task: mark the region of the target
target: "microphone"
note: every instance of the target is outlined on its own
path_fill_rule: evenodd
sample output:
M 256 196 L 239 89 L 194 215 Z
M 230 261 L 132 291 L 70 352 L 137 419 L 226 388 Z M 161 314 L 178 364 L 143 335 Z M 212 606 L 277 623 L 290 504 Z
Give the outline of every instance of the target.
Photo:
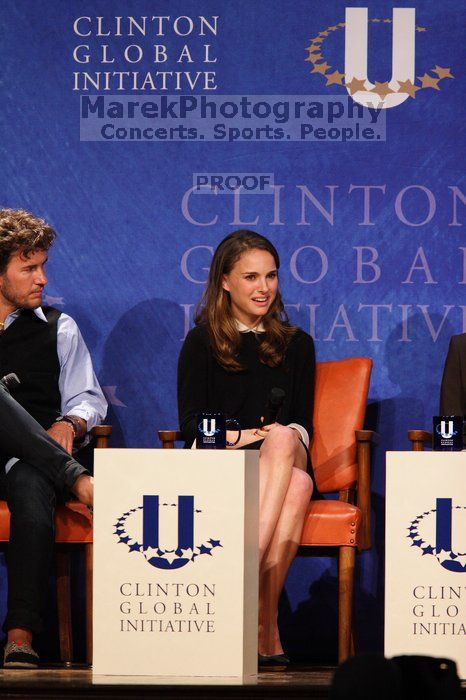
M 270 391 L 267 401 L 266 408 L 264 413 L 264 417 L 263 424 L 266 425 L 276 422 L 278 414 L 284 402 L 286 394 L 284 390 L 277 387 L 273 387 Z
M 17 387 L 21 383 L 18 377 L 15 373 L 9 373 L 0 379 L 0 382 L 9 393 Z

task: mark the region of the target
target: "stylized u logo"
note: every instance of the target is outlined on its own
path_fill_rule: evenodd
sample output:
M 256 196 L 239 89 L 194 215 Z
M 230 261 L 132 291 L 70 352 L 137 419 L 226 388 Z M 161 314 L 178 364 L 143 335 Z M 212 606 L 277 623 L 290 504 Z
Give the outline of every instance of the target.
M 442 419 L 440 429 L 442 438 L 447 439 L 451 438 L 454 434 L 453 421 L 448 421 L 448 429 L 446 426 L 446 421 Z
M 436 498 L 436 548 L 437 554 L 442 551 L 448 552 L 452 552 L 452 499 L 448 498 Z M 460 559 L 446 559 L 440 562 L 443 567 L 452 572 L 466 573 L 466 566 L 462 563 Z
M 194 496 L 178 496 L 178 543 L 175 551 L 180 553 L 184 550 L 193 550 L 194 546 Z M 160 549 L 159 503 L 159 495 L 144 495 L 143 500 L 143 551 L 149 548 Z M 191 559 L 184 557 L 176 558 L 170 563 L 167 559 L 154 557 L 150 559 L 150 563 L 157 568 L 170 569 L 180 568 L 188 563 Z
M 346 84 L 350 83 L 354 78 L 365 81 L 365 90 L 359 90 L 352 95 L 353 100 L 366 107 L 392 108 L 401 104 L 410 96 L 405 92 L 400 92 L 387 94 L 384 100 L 376 104 L 376 93 L 368 91 L 376 86 L 368 80 L 368 8 L 346 8 L 345 27 L 345 80 Z M 388 86 L 395 91 L 399 89 L 399 82 L 411 81 L 414 85 L 415 75 L 415 8 L 393 8 L 392 75 Z M 348 94 L 352 93 L 347 86 Z
M 205 436 L 212 436 L 215 434 L 216 426 L 216 420 L 214 419 L 210 419 L 204 418 L 203 421 L 203 426 L 202 431 Z

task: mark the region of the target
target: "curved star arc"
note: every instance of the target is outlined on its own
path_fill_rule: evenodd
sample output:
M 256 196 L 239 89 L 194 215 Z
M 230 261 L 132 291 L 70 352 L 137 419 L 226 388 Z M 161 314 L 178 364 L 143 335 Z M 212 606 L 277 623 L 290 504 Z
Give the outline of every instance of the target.
M 423 556 L 427 554 L 435 556 L 442 565 L 446 562 L 457 562 L 451 565 L 456 567 L 455 571 L 466 571 L 466 552 L 456 552 L 443 550 L 437 551 L 436 547 L 423 540 L 419 533 L 419 525 L 426 516 L 436 513 L 436 508 L 426 511 L 416 517 L 410 524 L 406 537 L 411 540 L 410 547 L 415 546 L 420 548 Z M 466 506 L 455 506 L 455 509 L 462 509 L 466 510 Z
M 436 65 L 422 76 L 417 78 L 420 84 L 413 83 L 409 80 L 398 83 L 398 90 L 391 90 L 388 86 L 388 82 L 380 83 L 376 81 L 373 88 L 368 89 L 357 86 L 365 81 L 361 78 L 354 77 L 347 84 L 344 80 L 346 74 L 335 71 L 330 75 L 327 71 L 332 67 L 325 62 L 317 65 L 317 61 L 325 58 L 320 52 L 322 52 L 324 42 L 335 32 L 346 27 L 344 21 L 326 28 L 310 39 L 310 44 L 305 49 L 308 53 L 308 57 L 304 60 L 313 64 L 313 68 L 310 73 L 322 75 L 326 80 L 326 85 L 341 84 L 349 88 L 351 96 L 360 89 L 376 94 L 383 100 L 387 94 L 399 93 L 406 94 L 412 99 L 416 99 L 416 92 L 425 89 L 433 89 L 440 92 L 439 82 L 445 78 L 455 79 L 450 67 L 444 67 Z M 368 21 L 374 24 L 382 24 L 389 25 L 393 23 L 391 18 L 374 18 Z M 426 27 L 416 26 L 415 32 L 426 32 Z M 437 77 L 432 76 L 427 73 L 435 73 Z M 319 52 L 319 56 L 315 56 L 315 52 Z
M 128 553 L 137 552 L 142 553 L 150 564 L 151 560 L 166 559 L 170 563 L 177 559 L 187 559 L 193 562 L 199 555 L 206 554 L 212 557 L 212 550 L 217 547 L 223 547 L 220 540 L 215 540 L 211 538 L 205 543 L 195 546 L 196 552 L 189 548 L 180 548 L 175 551 L 172 549 L 168 550 L 148 548 L 144 551 L 143 544 L 132 539 L 125 531 L 124 525 L 129 516 L 138 511 L 143 509 L 143 505 L 129 510 L 119 517 L 113 527 L 115 528 L 113 534 L 118 537 L 118 543 L 126 544 L 128 548 Z M 163 503 L 163 505 L 176 507 L 177 503 Z M 196 509 L 195 513 L 201 513 L 202 509 Z

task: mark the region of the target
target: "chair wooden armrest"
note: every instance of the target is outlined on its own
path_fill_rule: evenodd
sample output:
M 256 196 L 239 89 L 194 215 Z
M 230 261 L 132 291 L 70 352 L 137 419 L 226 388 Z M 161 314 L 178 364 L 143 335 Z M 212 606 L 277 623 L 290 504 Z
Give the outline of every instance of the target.
M 380 440 L 380 435 L 376 431 L 370 430 L 360 429 L 362 430 L 356 430 L 355 433 L 357 442 L 366 442 L 374 444 L 378 444 Z
M 112 432 L 112 425 L 99 425 L 94 427 L 91 431 L 91 435 L 94 437 L 96 442 L 95 447 L 98 448 L 107 448 L 109 438 Z
M 176 441 L 182 441 L 182 435 L 180 431 L 176 430 L 158 430 L 158 436 L 162 444 L 162 448 L 167 449 L 173 449 Z
M 407 435 L 412 444 L 412 451 L 424 451 L 424 443 L 432 444 L 432 433 L 422 430 L 408 430 Z

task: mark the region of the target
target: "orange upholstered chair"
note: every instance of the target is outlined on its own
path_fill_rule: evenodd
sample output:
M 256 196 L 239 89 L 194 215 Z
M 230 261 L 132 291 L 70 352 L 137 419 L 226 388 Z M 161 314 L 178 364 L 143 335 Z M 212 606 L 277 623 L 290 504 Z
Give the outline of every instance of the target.
M 311 447 L 311 454 L 317 485 L 322 494 L 338 493 L 338 499 L 311 500 L 303 529 L 301 543 L 303 547 L 314 548 L 318 556 L 329 555 L 338 556 L 339 589 L 339 614 L 338 655 L 340 663 L 349 656 L 353 649 L 352 620 L 352 608 L 354 572 L 356 552 L 370 548 L 371 537 L 370 518 L 370 446 L 375 433 L 363 429 L 367 398 L 373 361 L 368 358 L 351 358 L 317 364 L 314 409 L 314 435 Z M 159 431 L 158 434 L 164 448 L 173 448 L 182 435 L 179 431 Z
M 70 557 L 72 547 L 78 545 L 83 546 L 85 551 L 85 582 L 86 604 L 86 655 L 88 664 L 92 664 L 92 557 L 93 541 L 92 518 L 87 507 L 77 502 L 68 502 L 56 508 L 55 525 L 57 603 L 60 651 L 60 657 L 63 663 L 70 664 L 73 657 L 71 614 Z M 10 514 L 6 501 L 0 501 L 0 543 L 8 543 L 10 534 Z M 92 431 L 95 441 L 95 448 L 106 448 L 112 428 L 106 425 L 95 427 Z
M 370 507 L 370 449 L 374 433 L 363 428 L 372 364 L 372 360 L 365 358 L 351 358 L 342 360 L 318 363 L 316 374 L 314 419 L 314 435 L 311 447 L 311 456 L 318 489 L 322 494 L 338 493 L 338 500 L 328 499 L 311 501 L 305 521 L 301 541 L 302 546 L 315 548 L 318 556 L 329 554 L 338 556 L 339 611 L 338 628 L 338 656 L 340 664 L 353 652 L 352 621 L 354 572 L 356 552 L 370 548 L 371 540 Z

